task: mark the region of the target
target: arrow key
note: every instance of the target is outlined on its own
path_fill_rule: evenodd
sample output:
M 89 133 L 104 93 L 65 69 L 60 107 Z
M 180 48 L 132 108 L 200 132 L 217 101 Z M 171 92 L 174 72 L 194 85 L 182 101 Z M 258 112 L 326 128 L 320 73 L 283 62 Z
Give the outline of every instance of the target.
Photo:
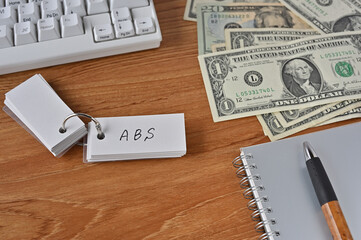
M 155 32 L 155 27 L 152 18 L 148 17 L 144 17 L 140 18 L 136 18 L 134 19 L 134 23 L 137 35 L 141 35 Z
M 109 40 L 114 39 L 114 35 L 113 28 L 111 24 L 103 24 L 101 25 L 97 25 L 93 28 L 94 38 L 96 42 L 105 41 Z

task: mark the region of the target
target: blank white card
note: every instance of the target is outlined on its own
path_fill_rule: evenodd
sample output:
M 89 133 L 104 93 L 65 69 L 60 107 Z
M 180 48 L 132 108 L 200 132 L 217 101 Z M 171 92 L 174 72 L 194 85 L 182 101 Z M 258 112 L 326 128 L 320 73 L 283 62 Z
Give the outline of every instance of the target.
M 96 118 L 100 123 L 103 131 L 105 135 L 105 139 L 98 139 L 97 135 L 98 133 L 93 122 L 90 122 L 88 126 L 88 133 L 86 154 L 84 158 L 85 162 L 113 161 L 118 160 L 142 159 L 153 158 L 166 158 L 183 156 L 186 152 L 186 140 L 184 114 L 166 114 L 162 115 L 156 115 L 134 116 L 120 117 Z

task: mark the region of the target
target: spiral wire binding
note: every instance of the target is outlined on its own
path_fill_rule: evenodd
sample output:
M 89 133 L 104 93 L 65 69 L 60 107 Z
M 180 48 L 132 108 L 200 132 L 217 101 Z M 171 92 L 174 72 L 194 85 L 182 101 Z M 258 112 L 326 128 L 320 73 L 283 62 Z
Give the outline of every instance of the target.
M 264 228 L 266 224 L 268 224 L 272 225 L 276 224 L 276 220 L 275 219 L 272 219 L 268 220 L 260 221 L 260 222 L 256 224 L 255 229 L 258 232 L 264 233 Z
M 268 213 L 272 212 L 272 209 L 270 208 L 261 208 L 263 209 L 259 209 L 254 211 L 253 212 L 251 215 L 252 220 L 255 221 L 260 221 L 258 222 L 262 221 L 261 216 L 262 213 Z
M 252 220 L 258 222 L 255 226 L 255 231 L 263 234 L 257 240 L 264 240 L 271 239 L 275 236 L 280 236 L 280 231 L 266 231 L 266 225 L 270 226 L 277 224 L 276 219 L 268 219 L 262 220 L 261 214 L 267 214 L 272 212 L 272 208 L 269 207 L 265 208 L 258 208 L 259 204 L 263 202 L 268 202 L 269 200 L 268 196 L 261 196 L 256 198 L 253 192 L 260 192 L 266 189 L 261 185 L 251 186 L 250 180 L 260 180 L 261 176 L 256 174 L 250 175 L 247 174 L 247 171 L 257 169 L 257 165 L 254 163 L 247 163 L 247 165 L 244 165 L 244 160 L 253 160 L 254 158 L 252 154 L 245 154 L 241 151 L 240 155 L 233 159 L 232 163 L 235 168 L 237 168 L 236 175 L 239 178 L 241 178 L 240 182 L 240 188 L 244 189 L 242 193 L 245 198 L 250 200 L 247 205 L 249 210 L 254 211 L 251 215 Z
M 250 187 L 249 182 L 250 179 L 255 180 L 259 180 L 260 178 L 260 176 L 258 175 L 252 175 L 254 176 L 247 177 L 243 177 L 240 182 L 240 187 L 244 189 L 247 188 L 249 188 Z
M 249 187 L 243 191 L 243 194 L 244 198 L 249 199 L 254 199 L 254 197 L 253 192 L 256 191 L 263 191 L 265 188 L 261 185 L 257 186 Z
M 277 231 L 273 231 L 271 232 L 267 232 L 261 235 L 258 239 L 259 240 L 266 240 L 270 238 L 268 237 L 275 236 L 280 236 L 280 233 Z
M 254 198 L 248 202 L 248 206 L 247 204 L 248 209 L 254 211 L 258 209 L 257 204 L 259 202 L 266 202 L 268 201 L 268 197 L 266 196 L 264 196 L 260 198 Z
M 241 166 L 237 169 L 236 174 L 239 178 L 243 178 L 243 177 L 247 176 L 246 171 L 246 169 L 255 169 L 258 167 L 254 164 L 247 166 Z

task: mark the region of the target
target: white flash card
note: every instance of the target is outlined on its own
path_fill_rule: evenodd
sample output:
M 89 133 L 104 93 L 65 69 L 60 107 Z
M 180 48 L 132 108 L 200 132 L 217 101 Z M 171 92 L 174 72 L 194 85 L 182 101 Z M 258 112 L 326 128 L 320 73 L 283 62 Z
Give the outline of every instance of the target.
M 65 132 L 61 133 L 59 131 L 65 118 L 73 112 L 62 100 L 40 74 L 37 74 L 19 85 L 5 94 L 5 104 L 4 111 L 10 115 L 15 120 L 27 130 L 35 137 L 55 156 L 60 156 L 86 134 L 87 130 L 83 122 L 77 117 L 68 121 Z
M 88 124 L 88 130 L 87 147 L 84 158 L 84 162 L 94 162 L 137 159 L 182 157 L 186 152 L 186 140 L 184 114 L 166 114 L 162 115 L 154 115 L 136 116 L 118 117 L 96 118 L 100 124 L 104 134 L 104 138 L 99 140 L 97 130 L 93 121 Z

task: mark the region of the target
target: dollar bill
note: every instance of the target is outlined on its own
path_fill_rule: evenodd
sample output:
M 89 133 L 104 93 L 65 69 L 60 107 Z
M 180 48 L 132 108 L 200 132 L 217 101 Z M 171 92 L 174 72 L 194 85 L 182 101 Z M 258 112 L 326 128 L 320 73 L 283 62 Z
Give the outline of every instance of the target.
M 282 29 L 277 28 L 273 29 L 225 29 L 226 49 L 234 49 L 252 46 L 267 45 L 282 42 L 287 42 L 306 37 L 320 34 L 319 32 L 312 30 L 283 29 Z M 283 127 L 288 127 L 306 119 L 316 113 L 327 109 L 331 105 L 320 105 L 304 109 L 296 109 L 278 112 L 273 113 L 275 118 L 278 120 Z M 358 117 L 361 115 L 359 108 L 357 108 L 322 123 L 322 125 Z
M 206 3 L 215 3 L 219 2 L 226 3 L 279 3 L 279 1 L 277 0 L 187 0 L 187 1 L 184 14 L 184 20 L 195 21 L 197 21 L 197 13 L 196 8 L 197 4 Z
M 343 121 L 355 118 L 361 118 L 361 107 L 357 107 L 359 108 L 355 108 L 349 111 L 337 116 L 326 121 L 316 125 L 317 126 L 319 126 L 333 123 L 341 121 Z
M 303 109 L 296 109 L 287 111 L 275 112 L 273 113 L 278 122 L 284 127 L 287 127 L 295 124 L 306 119 L 310 116 L 314 115 L 315 113 L 323 111 L 328 108 L 332 107 L 333 104 L 327 104 L 323 105 L 320 105 L 309 108 Z M 340 121 L 342 121 L 354 118 L 361 117 L 361 108 L 356 108 L 349 111 L 332 118 L 332 119 L 325 121 L 320 124 L 316 125 L 324 125 Z M 358 101 L 361 101 L 359 98 Z
M 203 55 L 198 57 L 207 94 L 214 121 L 221 121 L 261 114 L 288 110 L 306 108 L 329 103 L 361 98 L 361 59 L 360 55 L 361 49 L 361 31 L 357 32 L 337 33 L 316 36 L 298 40 L 284 44 L 253 47 Z
M 304 20 L 317 29 L 325 33 L 339 32 L 350 31 L 354 31 L 361 30 L 361 2 L 358 0 L 280 0 L 280 1 Z
M 280 124 L 274 116 L 273 113 L 258 115 L 257 117 L 262 126 L 264 133 L 269 137 L 271 141 L 280 140 L 278 139 L 284 138 L 298 132 L 321 123 L 324 121 L 336 116 L 342 113 L 350 110 L 356 107 L 361 107 L 361 102 L 356 100 L 347 100 L 336 104 L 331 107 L 324 110 L 316 113 L 306 119 L 288 127 L 285 127 Z
M 215 44 L 211 45 L 212 53 L 225 51 L 226 49 L 226 45 L 225 43 L 221 43 L 219 44 Z
M 288 42 L 299 39 L 320 34 L 319 32 L 312 30 L 287 29 L 275 28 L 265 29 L 267 28 L 261 28 L 259 29 L 226 29 L 225 32 L 226 49 L 237 49 L 245 47 L 254 46 L 261 46 L 273 44 L 283 42 Z M 323 105 L 321 106 L 315 106 L 310 108 L 304 109 L 297 109 L 286 111 L 277 112 L 273 113 L 275 118 L 279 121 L 282 126 L 287 127 L 298 122 L 298 121 L 302 121 L 312 114 L 315 114 L 315 111 L 322 111 L 331 106 L 327 105 Z
M 254 46 L 261 46 L 278 43 L 294 41 L 295 40 L 320 34 L 319 32 L 312 30 L 289 29 L 279 28 L 270 28 L 248 29 L 241 29 L 238 28 L 234 29 L 225 29 L 225 41 L 227 50 L 233 49 L 237 49 L 245 47 Z
M 311 115 L 315 114 L 315 112 L 319 112 L 324 110 L 332 106 L 333 104 L 334 103 L 330 104 L 327 104 L 314 106 L 309 108 L 299 109 L 294 109 L 285 111 L 275 112 L 273 113 L 275 117 L 278 121 L 283 127 L 287 127 L 295 124 L 298 122 L 302 121 L 307 118 Z
M 291 12 L 284 6 L 280 4 L 221 4 L 198 4 L 197 13 L 198 50 L 200 55 L 203 54 L 212 52 L 211 47 L 214 44 L 224 43 L 224 30 L 230 28 L 257 28 L 276 27 L 302 29 L 310 28 L 310 26 Z

